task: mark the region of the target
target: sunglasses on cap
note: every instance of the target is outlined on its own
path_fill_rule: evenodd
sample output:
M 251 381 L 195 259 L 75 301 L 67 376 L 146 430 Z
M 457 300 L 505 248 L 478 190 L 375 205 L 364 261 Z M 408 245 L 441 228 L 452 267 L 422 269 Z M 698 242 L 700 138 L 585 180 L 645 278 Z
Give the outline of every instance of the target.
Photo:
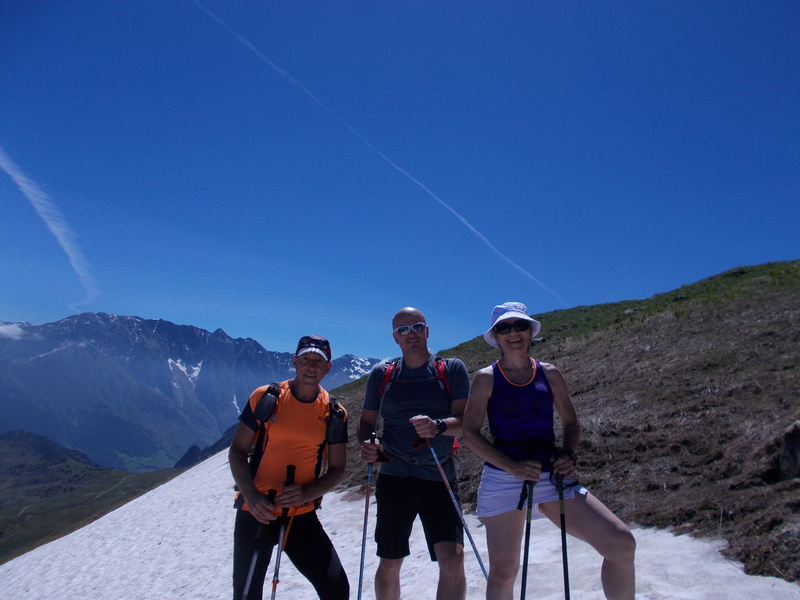
M 494 328 L 495 333 L 502 335 L 508 334 L 512 331 L 521 332 L 528 331 L 531 326 L 531 322 L 523 319 L 520 319 L 512 322 L 503 321 L 495 325 Z
M 412 325 L 408 325 L 400 326 L 394 329 L 392 333 L 396 333 L 401 336 L 405 336 L 412 332 L 416 333 L 420 333 L 424 332 L 427 325 L 423 322 L 419 322 Z
M 320 350 L 325 356 L 326 360 L 330 361 L 331 355 L 331 348 L 328 340 L 319 336 L 305 336 L 300 339 L 295 355 L 298 356 L 314 350 Z

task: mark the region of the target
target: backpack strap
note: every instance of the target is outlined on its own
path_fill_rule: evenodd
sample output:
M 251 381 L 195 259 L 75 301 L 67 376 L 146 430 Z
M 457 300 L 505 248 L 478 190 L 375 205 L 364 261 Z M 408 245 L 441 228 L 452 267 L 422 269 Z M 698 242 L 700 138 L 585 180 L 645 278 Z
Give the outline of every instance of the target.
M 437 355 L 434 359 L 437 378 L 439 381 L 440 386 L 447 394 L 450 400 L 452 401 L 451 389 L 448 381 L 446 377 L 446 360 Z M 459 440 L 455 437 L 453 439 L 453 446 L 452 453 L 456 454 L 460 448 Z
M 402 368 L 402 357 L 396 357 L 387 363 L 383 378 L 379 390 L 379 399 L 378 416 L 379 422 L 385 396 L 392 384 L 399 374 Z M 379 448 L 377 463 L 386 463 L 390 459 Z
M 385 396 L 392 384 L 396 379 L 402 369 L 402 357 L 396 357 L 386 364 L 384 376 L 379 391 L 379 400 L 378 415 L 380 416 Z
M 380 387 L 379 394 L 381 405 L 385 395 L 388 391 L 391 385 L 397 377 L 402 368 L 402 358 L 397 357 L 393 359 L 387 364 L 383 379 Z
M 439 356 L 434 356 L 434 364 L 437 378 L 439 382 L 441 389 L 445 391 L 450 399 L 452 400 L 451 395 L 451 389 L 446 377 L 446 360 Z
M 280 383 L 275 382 L 269 385 L 257 403 L 253 413 L 260 426 L 253 445 L 250 457 L 250 472 L 251 478 L 255 479 L 263 455 L 269 427 L 275 419 L 277 406 L 277 401 L 280 394 Z
M 345 420 L 346 412 L 339 401 L 334 397 L 329 395 L 329 413 L 326 428 L 326 444 L 337 443 L 341 440 L 343 432 L 345 432 L 347 426 Z
M 255 419 L 263 424 L 270 420 L 275 410 L 278 398 L 280 394 L 280 383 L 275 382 L 268 386 L 257 403 L 253 413 Z

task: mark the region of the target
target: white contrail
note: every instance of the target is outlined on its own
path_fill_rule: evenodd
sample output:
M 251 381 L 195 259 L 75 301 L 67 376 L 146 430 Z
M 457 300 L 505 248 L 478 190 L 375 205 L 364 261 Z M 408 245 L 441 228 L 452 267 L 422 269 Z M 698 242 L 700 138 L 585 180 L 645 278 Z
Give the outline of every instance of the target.
M 250 42 L 236 31 L 229 25 L 201 4 L 198 0 L 194 0 L 197 7 L 222 26 L 248 49 L 278 74 L 299 89 L 321 108 L 330 114 L 363 143 L 377 154 L 391 167 L 415 184 L 443 207 L 450 212 L 493 252 L 508 264 L 520 272 L 542 288 L 557 298 L 567 307 L 566 301 L 554 291 L 550 289 L 528 271 L 505 255 L 481 233 L 465 218 L 422 183 L 397 164 L 377 148 L 355 129 L 342 117 L 325 104 L 318 98 L 302 83 L 291 76 L 261 52 Z
M 87 297 L 81 304 L 86 304 L 95 298 L 98 293 L 97 287 L 89 265 L 77 241 L 78 237 L 68 225 L 60 209 L 38 185 L 24 174 L 0 146 L 0 168 L 7 173 L 31 204 L 60 245 L 66 254 L 86 293 Z

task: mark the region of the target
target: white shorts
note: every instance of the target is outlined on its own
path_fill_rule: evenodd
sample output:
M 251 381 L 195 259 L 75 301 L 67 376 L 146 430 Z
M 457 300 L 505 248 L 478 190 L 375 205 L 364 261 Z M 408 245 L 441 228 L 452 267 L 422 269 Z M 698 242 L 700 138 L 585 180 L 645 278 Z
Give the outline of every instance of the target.
M 479 517 L 492 517 L 518 508 L 524 481 L 510 474 L 503 470 L 485 465 L 483 470 L 478 492 L 476 512 Z M 543 472 L 533 488 L 533 500 L 532 519 L 545 518 L 538 510 L 538 503 L 558 500 L 558 492 L 554 482 L 550 482 L 550 472 Z M 588 490 L 579 484 L 573 479 L 569 478 L 564 480 L 564 498 L 574 498 L 576 493 L 584 495 L 588 494 Z

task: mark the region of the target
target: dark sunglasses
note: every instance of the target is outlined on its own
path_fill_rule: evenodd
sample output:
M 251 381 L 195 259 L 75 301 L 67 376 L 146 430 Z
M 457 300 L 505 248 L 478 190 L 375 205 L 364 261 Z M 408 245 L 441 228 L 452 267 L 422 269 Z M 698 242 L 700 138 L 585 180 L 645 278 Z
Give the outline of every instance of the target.
M 422 333 L 426 327 L 426 323 L 422 322 L 419 322 L 412 325 L 408 325 L 400 326 L 394 329 L 392 333 L 396 333 L 401 336 L 405 336 L 412 332 L 417 333 Z
M 531 322 L 526 320 L 521 319 L 511 322 L 503 321 L 495 325 L 493 329 L 497 334 L 504 335 L 509 333 L 512 331 L 521 332 L 528 331 L 531 326 Z

